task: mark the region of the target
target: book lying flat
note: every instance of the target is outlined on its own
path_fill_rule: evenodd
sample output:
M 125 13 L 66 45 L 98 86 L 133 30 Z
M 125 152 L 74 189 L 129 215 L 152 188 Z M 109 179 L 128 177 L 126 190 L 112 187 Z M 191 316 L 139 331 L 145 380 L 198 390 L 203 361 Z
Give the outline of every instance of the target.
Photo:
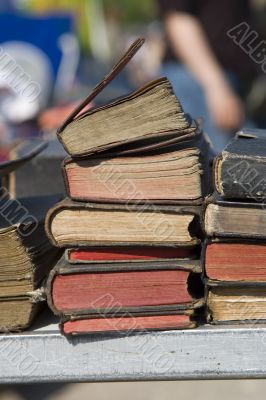
M 204 220 L 204 226 L 207 236 L 222 237 L 231 237 L 253 239 L 266 239 L 266 216 L 264 204 L 256 202 L 232 201 L 223 200 L 216 196 L 214 196 L 207 199 Z
M 207 304 L 209 312 L 209 321 L 215 324 L 239 322 L 252 324 L 266 321 L 266 292 L 265 287 L 258 286 L 250 287 L 246 286 L 238 287 L 223 287 L 218 286 L 216 287 L 210 287 L 207 299 Z
M 187 247 L 158 247 L 152 246 L 148 247 L 140 246 L 124 246 L 126 247 L 118 246 L 112 246 L 110 247 L 93 247 L 81 249 L 77 248 L 70 249 L 66 249 L 65 254 L 67 261 L 74 264 L 85 263 L 105 263 L 103 264 L 130 262 L 132 263 L 141 261 L 142 263 L 147 262 L 146 263 L 167 260 L 165 261 L 184 259 L 189 259 L 196 258 L 198 254 L 198 249 Z
M 47 289 L 47 297 L 49 306 L 55 314 L 73 315 L 88 314 L 94 315 L 98 313 L 110 314 L 113 310 L 126 310 L 131 312 L 142 313 L 176 310 L 196 307 L 202 304 L 203 291 L 200 276 L 201 269 L 198 261 L 180 261 L 176 263 L 163 263 L 149 266 L 145 264 L 133 265 L 101 265 L 93 266 L 84 264 L 80 266 L 69 264 L 63 257 L 55 268 L 50 272 Z
M 206 191 L 208 185 L 205 178 L 204 171 L 199 149 L 195 147 L 189 147 L 189 148 L 156 154 L 131 157 L 101 158 L 91 158 L 84 160 L 78 161 L 71 159 L 65 160 L 64 173 L 66 188 L 68 196 L 74 200 L 89 201 L 129 203 L 151 201 L 154 203 L 178 203 L 182 202 L 197 203 L 201 203 Z
M 123 145 L 127 144 L 126 152 L 135 152 L 141 149 L 154 149 L 169 144 L 191 139 L 196 135 L 196 126 L 184 112 L 174 93 L 171 85 L 167 78 L 163 77 L 149 83 L 129 95 L 114 100 L 109 104 L 91 109 L 80 113 L 86 105 L 90 103 L 108 84 L 115 77 L 134 55 L 142 45 L 144 41 L 140 39 L 135 42 L 112 70 L 95 88 L 92 92 L 71 114 L 58 130 L 58 137 L 67 152 L 74 157 L 82 157 L 92 154 L 105 151 L 112 151 L 123 152 Z
M 67 199 L 49 211 L 46 220 L 46 229 L 47 233 L 54 245 L 61 247 L 109 246 L 110 244 L 132 246 L 138 245 L 179 246 L 193 246 L 199 243 L 198 235 L 200 235 L 200 225 L 198 216 L 201 210 L 199 206 L 155 206 L 150 204 L 146 205 L 132 206 L 126 205 L 89 203 L 73 202 Z
M 215 241 L 207 242 L 204 247 L 203 255 L 205 266 L 205 271 L 209 281 L 216 282 L 222 281 L 225 282 L 266 282 L 266 244 L 262 242 L 257 242 L 234 240 L 236 241 Z
M 121 316 L 107 317 L 102 317 L 83 316 L 73 317 L 69 319 L 65 318 L 60 323 L 61 332 L 66 336 L 77 335 L 103 333 L 122 333 L 166 330 L 187 329 L 196 327 L 196 323 L 193 319 L 193 310 L 189 310 L 183 312 L 159 315 L 149 315 L 144 316 L 125 314 Z
M 246 129 L 237 133 L 235 137 L 226 147 L 218 157 L 215 163 L 215 182 L 216 190 L 223 196 L 230 199 L 254 199 L 256 200 L 265 199 L 266 195 L 266 186 L 265 182 L 266 170 L 266 130 L 252 129 Z

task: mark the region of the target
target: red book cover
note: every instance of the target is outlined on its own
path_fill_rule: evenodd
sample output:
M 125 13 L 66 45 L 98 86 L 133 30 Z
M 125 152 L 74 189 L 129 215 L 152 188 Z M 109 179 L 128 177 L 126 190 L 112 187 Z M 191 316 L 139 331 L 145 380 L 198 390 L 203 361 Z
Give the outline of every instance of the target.
M 108 311 L 114 308 L 139 309 L 147 307 L 167 307 L 181 304 L 186 305 L 190 305 L 193 301 L 193 297 L 188 290 L 188 281 L 191 271 L 179 270 L 158 270 L 144 271 L 92 272 L 70 274 L 68 269 L 67 273 L 63 274 L 59 271 L 50 284 L 50 291 L 52 295 L 52 299 L 53 309 L 59 312 L 65 312 L 66 314 L 93 313 L 100 309 Z
M 190 320 L 190 316 L 183 314 L 175 315 L 171 315 L 138 316 L 119 317 L 111 318 L 85 318 L 66 321 L 62 323 L 62 330 L 65 335 L 78 334 L 109 332 L 127 332 L 151 330 L 163 330 L 192 328 L 196 325 Z
M 213 280 L 239 282 L 239 281 L 250 282 L 266 282 L 266 246 L 259 243 L 248 243 L 244 242 L 234 243 L 226 243 L 219 242 L 207 244 L 205 258 L 205 269 L 208 278 Z
M 71 263 L 94 262 L 114 262 L 137 261 L 149 261 L 169 259 L 183 259 L 192 257 L 195 253 L 195 249 L 185 248 L 159 247 L 126 247 L 117 246 L 113 247 L 92 247 L 84 250 L 82 249 L 69 249 L 67 252 L 68 259 Z

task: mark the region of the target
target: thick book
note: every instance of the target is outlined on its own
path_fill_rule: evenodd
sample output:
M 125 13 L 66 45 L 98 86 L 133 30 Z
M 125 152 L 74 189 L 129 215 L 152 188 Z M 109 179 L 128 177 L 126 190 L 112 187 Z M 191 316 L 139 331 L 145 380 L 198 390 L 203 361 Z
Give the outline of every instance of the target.
M 210 284 L 207 297 L 208 317 L 209 322 L 215 324 L 238 323 L 251 324 L 262 323 L 266 323 L 266 286 L 258 285 L 239 285 L 236 283 L 235 285 L 227 286 Z
M 231 141 L 217 158 L 215 164 L 215 185 L 217 192 L 227 199 L 244 199 L 263 200 L 266 196 L 266 186 L 265 182 L 266 170 L 266 130 L 252 129 L 245 129 L 236 134 L 235 138 Z
M 59 197 L 57 196 L 44 196 L 38 197 L 27 198 L 20 201 L 7 199 L 2 199 L 0 203 L 1 214 L 0 219 L 0 298 L 5 297 L 24 295 L 38 288 L 43 279 L 47 276 L 50 270 L 61 255 L 61 250 L 52 246 L 45 232 L 44 223 L 46 214 L 50 207 L 55 204 Z
M 45 217 L 48 210 L 60 198 L 57 196 L 44 196 L 42 197 L 35 197 L 18 200 L 11 200 L 7 197 L 2 198 L 0 204 L 1 213 L 0 224 L 0 331 L 13 330 L 19 330 L 27 327 L 39 309 L 40 289 L 46 279 L 51 269 L 57 262 L 61 255 L 61 250 L 52 246 L 45 232 L 44 225 Z
M 159 204 L 168 203 L 181 203 L 198 204 L 202 203 L 204 196 L 208 194 L 209 184 L 208 166 L 200 150 L 197 146 L 197 141 L 193 141 L 187 148 L 180 148 L 174 146 L 165 151 L 135 156 L 108 158 L 100 157 L 83 160 L 66 159 L 63 169 L 67 194 L 73 200 L 102 202 L 137 203 L 149 201 Z
M 242 201 L 232 201 L 223 199 L 217 195 L 207 198 L 204 214 L 204 228 L 207 236 L 220 237 L 244 238 L 251 239 L 266 239 L 266 218 L 265 207 L 263 203 Z
M 73 336 L 91 334 L 110 334 L 108 333 L 116 334 L 138 332 L 168 330 L 187 329 L 195 328 L 198 324 L 194 318 L 194 314 L 193 310 L 186 310 L 177 312 L 149 315 L 134 315 L 127 313 L 125 313 L 120 316 L 116 314 L 114 317 L 88 316 L 74 316 L 70 318 L 62 318 L 60 324 L 61 332 L 67 336 Z
M 143 44 L 144 40 L 138 38 L 108 75 L 96 86 L 92 92 L 70 115 L 58 130 L 58 137 L 67 152 L 74 157 L 82 157 L 101 152 L 127 153 L 154 149 L 163 147 L 167 144 L 179 143 L 193 138 L 196 134 L 197 128 L 189 116 L 185 114 L 173 91 L 172 87 L 167 78 L 163 77 L 148 83 L 141 88 L 126 96 L 114 100 L 108 104 L 81 112 L 115 77 L 130 60 Z
M 203 290 L 200 273 L 201 269 L 199 261 L 195 260 L 182 260 L 173 263 L 167 262 L 156 264 L 128 264 L 98 265 L 84 264 L 80 266 L 69 264 L 63 257 L 50 273 L 47 288 L 47 297 L 49 306 L 55 314 L 74 315 L 88 314 L 95 315 L 101 313 L 107 315 L 115 311 L 129 311 L 135 313 L 143 313 L 191 309 L 203 305 Z
M 240 240 L 235 239 L 233 240 L 216 240 L 206 241 L 203 250 L 203 263 L 205 266 L 205 273 L 209 281 L 213 282 L 222 282 L 225 284 L 228 282 L 255 282 L 266 282 L 266 244 L 260 241 Z
M 151 246 L 155 245 L 160 246 L 194 246 L 200 242 L 200 224 L 199 217 L 201 210 L 201 206 L 190 206 L 186 205 L 172 206 L 157 206 L 150 204 L 138 205 L 132 206 L 128 205 L 110 204 L 88 203 L 76 202 L 66 199 L 49 211 L 46 220 L 46 231 L 53 244 L 60 247 L 77 247 L 118 245 L 127 246 L 144 245 Z
M 43 290 L 39 289 L 35 291 L 22 296 L 14 296 L 10 297 L 0 298 L 0 332 L 15 332 L 24 330 L 28 328 L 31 324 L 38 313 L 43 307 L 45 303 L 45 298 Z
M 74 264 L 81 264 L 85 263 L 90 264 L 101 263 L 105 264 L 114 263 L 124 263 L 126 262 L 131 263 L 140 262 L 144 263 L 166 261 L 177 261 L 181 259 L 194 259 L 199 257 L 199 248 L 181 247 L 158 247 L 152 246 L 148 247 L 142 246 L 109 246 L 104 247 L 93 247 L 80 249 L 80 248 L 65 249 L 65 255 L 68 262 Z

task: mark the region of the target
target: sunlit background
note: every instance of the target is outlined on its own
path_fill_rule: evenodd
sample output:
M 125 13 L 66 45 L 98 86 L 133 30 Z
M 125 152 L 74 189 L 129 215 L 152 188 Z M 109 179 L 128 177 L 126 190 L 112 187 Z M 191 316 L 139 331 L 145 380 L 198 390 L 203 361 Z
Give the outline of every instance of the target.
M 159 16 L 156 0 L 1 0 L 0 7 L 0 159 L 6 159 L 12 147 L 25 138 L 55 136 L 55 130 L 81 98 L 86 96 L 97 83 L 109 70 L 111 66 L 136 37 L 146 37 L 146 44 L 126 69 L 104 92 L 95 102 L 99 103 L 124 94 L 160 74 L 165 50 L 165 38 L 163 24 Z M 193 399 L 222 398 L 226 396 L 235 399 L 249 399 L 251 395 L 256 399 L 265 398 L 265 381 L 256 382 L 246 381 L 245 382 L 177 383 L 167 383 L 54 385 L 6 387 L 0 390 L 0 399 L 65 399 L 131 399 L 168 399 L 172 398 Z M 266 91 L 265 74 L 261 74 L 253 83 L 245 100 L 248 119 L 262 126 L 265 119 Z M 38 96 L 26 99 L 18 89 L 19 83 L 14 87 L 14 82 L 8 82 L 6 76 L 8 69 L 5 70 L 7 61 L 10 69 L 19 65 L 26 77 L 39 86 L 40 90 Z M 265 22 L 266 0 L 252 1 L 254 24 L 262 36 L 266 38 L 266 27 Z M 195 118 L 202 117 L 196 114 Z

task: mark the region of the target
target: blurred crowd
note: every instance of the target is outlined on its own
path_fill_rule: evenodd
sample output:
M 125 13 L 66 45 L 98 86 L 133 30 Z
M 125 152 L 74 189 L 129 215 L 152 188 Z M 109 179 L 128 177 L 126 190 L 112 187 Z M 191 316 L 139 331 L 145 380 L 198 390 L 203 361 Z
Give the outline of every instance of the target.
M 264 47 L 266 0 L 115 0 L 2 0 L 0 4 L 1 29 L 0 34 L 0 158 L 5 157 L 5 150 L 21 139 L 36 136 L 50 135 L 81 98 L 85 96 L 108 70 L 112 64 L 137 36 L 146 37 L 146 44 L 128 67 L 96 101 L 103 102 L 121 95 L 160 75 L 166 75 L 171 81 L 175 92 L 185 110 L 193 116 L 210 136 L 216 151 L 220 151 L 235 131 L 243 126 L 265 128 L 266 90 L 265 92 L 266 52 Z

